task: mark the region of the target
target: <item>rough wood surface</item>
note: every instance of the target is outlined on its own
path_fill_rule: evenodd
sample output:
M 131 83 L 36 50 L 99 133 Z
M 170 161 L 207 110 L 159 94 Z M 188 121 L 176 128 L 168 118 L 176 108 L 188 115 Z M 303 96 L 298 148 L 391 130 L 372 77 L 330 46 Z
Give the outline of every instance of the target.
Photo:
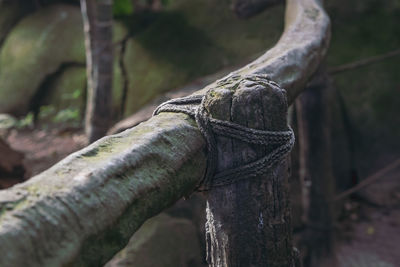
M 98 266 L 106 261 L 127 243 L 128 239 L 145 220 L 159 212 L 193 190 L 205 170 L 204 140 L 192 119 L 185 115 L 165 113 L 118 135 L 106 137 L 86 148 L 71 155 L 50 169 L 22 184 L 0 192 L 0 266 L 56 266 L 65 265 Z M 277 45 L 256 61 L 236 72 L 238 74 L 249 74 L 253 73 L 266 74 L 283 88 L 287 90 L 288 104 L 292 103 L 324 56 L 327 49 L 329 38 L 329 21 L 318 0 L 288 0 L 287 4 L 285 32 Z M 212 84 L 203 90 L 211 89 Z
M 151 119 L 146 123 L 117 135 L 105 137 L 86 148 L 71 155 L 48 170 L 24 183 L 0 192 L 0 259 L 0 266 L 62 266 L 68 264 L 84 266 L 99 266 L 107 261 L 126 244 L 131 236 L 146 219 L 155 215 L 172 204 L 184 195 L 190 193 L 202 175 L 205 167 L 204 142 L 194 122 L 182 114 L 163 114 Z
M 265 174 L 250 178 L 242 177 L 240 181 L 227 185 L 212 188 L 207 194 L 207 220 L 206 227 L 207 249 L 209 266 L 217 267 L 260 266 L 288 267 L 294 265 L 289 204 L 287 174 L 288 176 L 287 160 L 276 164 Z M 206 106 L 213 118 L 236 123 L 248 127 L 260 130 L 287 131 L 287 107 L 285 91 L 278 87 L 260 82 L 255 82 L 244 80 L 235 88 L 222 88 L 211 91 L 207 96 Z M 222 137 L 217 137 L 218 161 L 217 172 L 237 167 L 252 162 L 272 152 L 275 147 L 270 145 L 266 147 L 258 145 L 250 145 L 232 138 Z

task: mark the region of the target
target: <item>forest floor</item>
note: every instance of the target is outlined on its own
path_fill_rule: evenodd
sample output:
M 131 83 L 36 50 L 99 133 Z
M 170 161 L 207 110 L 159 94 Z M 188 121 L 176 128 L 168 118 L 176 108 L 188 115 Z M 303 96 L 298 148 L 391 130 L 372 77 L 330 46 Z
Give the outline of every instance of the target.
M 31 177 L 47 169 L 71 153 L 76 151 L 85 146 L 86 139 L 81 129 L 67 128 L 60 129 L 56 128 L 51 129 L 25 129 L 19 130 L 13 129 L 7 136 L 6 141 L 11 147 L 11 148 L 24 154 L 23 164 L 25 168 L 25 175 L 24 179 Z M 19 181 L 17 180 L 8 180 L 9 186 Z
M 398 247 L 400 243 L 400 168 L 397 168 L 378 181 L 355 194 L 344 203 L 344 211 L 337 225 L 334 259 L 332 266 L 349 267 L 393 267 L 400 266 L 400 255 Z M 13 149 L 21 152 L 25 155 L 24 165 L 27 170 L 26 177 L 31 177 L 48 168 L 69 154 L 85 146 L 85 137 L 80 129 L 53 129 L 43 130 L 39 129 L 27 130 L 12 130 L 6 140 Z M 6 181 L 9 186 L 19 181 Z
M 346 214 L 340 222 L 336 247 L 336 258 L 338 262 L 337 266 L 344 267 L 395 267 L 400 266 L 400 255 L 399 251 L 400 237 L 400 167 L 393 170 L 379 180 L 360 191 L 345 203 Z

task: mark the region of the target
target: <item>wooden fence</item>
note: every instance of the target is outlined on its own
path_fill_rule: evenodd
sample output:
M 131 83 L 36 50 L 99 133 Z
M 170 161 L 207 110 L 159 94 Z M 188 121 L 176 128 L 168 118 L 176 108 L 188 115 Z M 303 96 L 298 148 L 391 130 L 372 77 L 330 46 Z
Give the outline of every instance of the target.
M 145 220 L 157 214 L 194 190 L 204 175 L 207 160 L 206 143 L 193 118 L 182 113 L 163 112 L 143 123 L 119 134 L 108 136 L 69 156 L 49 169 L 25 182 L 0 192 L 0 266 L 99 266 L 106 262 L 127 243 L 129 239 Z M 250 110 L 243 119 L 247 126 L 264 130 L 282 130 L 282 125 L 286 126 L 286 109 L 304 89 L 307 82 L 323 60 L 328 47 L 330 36 L 330 22 L 319 0 L 288 0 L 286 4 L 285 27 L 283 35 L 275 46 L 255 61 L 194 94 L 205 94 L 211 89 L 224 95 L 217 102 L 225 97 L 224 92 L 231 90 L 233 83 L 253 75 L 262 75 L 286 90 L 287 105 L 283 89 L 260 97 L 268 113 L 260 115 Z M 223 222 L 216 224 L 218 220 L 239 220 L 227 214 L 247 215 L 241 210 L 255 202 L 252 197 L 247 204 L 237 205 L 244 193 L 254 193 L 255 179 L 246 179 L 239 185 L 235 184 L 212 189 L 207 193 L 209 201 L 208 218 L 208 246 L 210 266 L 265 266 L 291 266 L 294 258 L 292 251 L 286 251 L 291 245 L 268 244 L 257 243 L 270 235 L 269 230 L 286 235 L 290 229 L 290 214 L 282 207 L 281 222 L 276 222 L 278 214 L 270 218 L 256 210 L 253 215 L 263 234 L 254 244 L 243 236 L 255 232 L 249 219 L 246 224 Z M 285 205 L 286 178 L 287 174 L 286 161 L 273 166 L 262 178 L 261 184 L 267 192 L 256 191 L 260 200 L 269 199 L 281 201 L 270 205 Z M 234 145 L 249 154 L 260 154 L 256 147 Z M 272 179 L 277 183 L 275 187 L 283 192 L 267 191 Z M 221 112 L 216 111 L 212 115 L 227 120 Z M 251 108 L 252 102 L 246 102 L 246 96 L 244 102 L 237 102 Z M 225 158 L 238 159 L 235 155 L 222 156 L 217 159 Z M 283 239 L 274 239 L 291 242 L 290 236 Z M 218 138 L 220 150 L 224 139 Z M 242 90 L 252 89 L 244 83 Z M 260 120 L 266 124 L 265 128 L 259 126 Z M 224 164 L 219 161 L 217 168 L 222 168 Z M 248 248 L 238 248 L 247 242 Z M 236 205 L 228 204 L 233 198 Z M 248 187 L 245 191 L 236 188 Z M 222 103 L 218 108 L 227 107 Z

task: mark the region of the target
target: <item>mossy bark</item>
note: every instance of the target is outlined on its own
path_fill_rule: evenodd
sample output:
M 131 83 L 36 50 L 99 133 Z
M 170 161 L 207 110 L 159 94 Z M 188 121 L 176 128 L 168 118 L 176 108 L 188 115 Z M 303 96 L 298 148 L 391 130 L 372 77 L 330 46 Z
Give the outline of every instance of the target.
M 146 219 L 155 215 L 172 204 L 183 196 L 191 193 L 205 170 L 204 141 L 194 122 L 185 115 L 166 113 L 151 119 L 146 123 L 117 135 L 105 137 L 86 148 L 71 155 L 50 169 L 24 183 L 0 192 L 0 266 L 61 266 L 65 265 L 90 266 L 101 266 L 117 252 L 124 247 L 132 235 Z

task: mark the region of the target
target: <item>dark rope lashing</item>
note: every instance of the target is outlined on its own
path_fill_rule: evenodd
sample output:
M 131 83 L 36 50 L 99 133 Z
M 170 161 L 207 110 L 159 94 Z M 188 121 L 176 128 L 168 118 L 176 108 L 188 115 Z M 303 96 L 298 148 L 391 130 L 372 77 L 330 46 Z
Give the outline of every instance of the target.
M 210 189 L 215 186 L 221 186 L 231 184 L 239 180 L 256 176 L 266 173 L 272 166 L 284 159 L 291 150 L 294 144 L 294 133 L 290 127 L 285 131 L 268 131 L 250 128 L 228 121 L 219 120 L 211 117 L 205 106 L 205 95 L 193 95 L 185 97 L 178 98 L 167 101 L 163 103 L 155 109 L 153 116 L 163 112 L 176 112 L 186 114 L 194 118 L 202 134 L 206 140 L 207 146 L 207 165 L 205 174 L 196 191 L 205 191 Z M 261 145 L 274 145 L 275 147 L 270 153 L 252 162 L 242 165 L 238 167 L 216 172 L 217 160 L 218 155 L 216 141 L 216 136 L 222 136 L 236 139 L 250 144 Z M 266 77 L 262 75 L 249 75 L 242 77 L 238 75 L 234 75 L 217 82 L 217 86 L 224 86 L 230 84 L 237 84 L 241 80 L 245 79 L 263 84 L 271 84 L 277 87 L 277 84 L 271 81 Z

